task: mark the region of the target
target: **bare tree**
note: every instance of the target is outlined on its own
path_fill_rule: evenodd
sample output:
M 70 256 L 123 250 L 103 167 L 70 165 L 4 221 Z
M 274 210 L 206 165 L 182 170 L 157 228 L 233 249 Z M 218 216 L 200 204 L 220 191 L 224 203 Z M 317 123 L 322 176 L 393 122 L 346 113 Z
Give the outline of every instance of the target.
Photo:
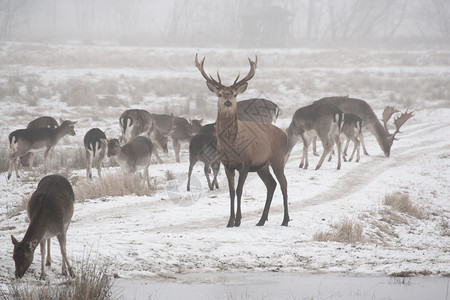
M 6 40 L 10 39 L 11 30 L 14 24 L 16 18 L 19 11 L 28 4 L 29 0 L 0 0 L 0 40 Z

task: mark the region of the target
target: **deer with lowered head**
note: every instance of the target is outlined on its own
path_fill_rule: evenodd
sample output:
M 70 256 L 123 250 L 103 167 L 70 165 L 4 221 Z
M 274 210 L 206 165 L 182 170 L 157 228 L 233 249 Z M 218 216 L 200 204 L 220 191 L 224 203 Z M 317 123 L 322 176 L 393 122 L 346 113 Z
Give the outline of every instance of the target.
M 284 158 L 287 142 L 287 135 L 285 131 L 269 123 L 241 122 L 237 117 L 237 108 L 236 97 L 247 89 L 248 81 L 252 79 L 255 74 L 257 63 L 257 56 L 254 62 L 249 59 L 250 70 L 246 76 L 239 81 L 239 74 L 231 86 L 224 86 L 217 72 L 218 81 L 204 71 L 204 57 L 200 64 L 196 53 L 195 64 L 203 77 L 209 90 L 217 95 L 218 112 L 216 121 L 217 149 L 220 161 L 224 166 L 228 181 L 230 198 L 230 216 L 227 227 L 240 226 L 241 222 L 241 198 L 245 181 L 249 172 L 256 172 L 267 187 L 267 195 L 264 210 L 257 226 L 263 226 L 268 219 L 268 214 L 273 196 L 277 183 L 270 173 L 269 166 L 271 166 L 280 185 L 283 196 L 284 214 L 282 225 L 287 226 L 289 221 L 288 206 L 287 181 L 284 172 Z M 235 189 L 235 170 L 239 172 L 238 187 Z M 237 209 L 235 213 L 235 199 L 237 195 Z
M 91 128 L 86 134 L 84 138 L 85 154 L 87 163 L 86 172 L 86 179 L 92 179 L 92 167 L 95 166 L 98 172 L 98 176 L 101 177 L 101 165 L 106 153 L 106 146 L 105 139 L 106 141 L 106 136 L 104 132 L 98 128 Z
M 326 97 L 314 102 L 315 104 L 324 103 L 329 103 L 335 105 L 345 113 L 355 114 L 361 118 L 365 125 L 364 127 L 374 135 L 381 149 L 387 158 L 389 157 L 394 140 L 397 140 L 396 136 L 399 132 L 404 123 L 414 116 L 412 112 L 406 111 L 396 118 L 394 119 L 394 123 L 396 130 L 391 134 L 387 128 L 387 123 L 391 117 L 396 111 L 393 107 L 387 109 L 383 114 L 383 119 L 384 127 L 380 122 L 371 107 L 366 101 L 358 99 L 346 97 Z M 363 140 L 361 141 L 364 146 Z
M 14 168 L 17 178 L 20 178 L 18 171 L 18 161 L 20 157 L 25 155 L 30 152 L 36 152 L 45 150 L 44 157 L 45 160 L 44 167 L 45 172 L 50 166 L 50 162 L 53 155 L 54 149 L 59 140 L 67 134 L 73 136 L 75 135 L 74 126 L 76 122 L 60 119 L 61 124 L 55 129 L 47 128 L 48 127 L 22 129 L 16 130 L 9 134 L 10 152 L 10 161 L 8 173 L 8 180 L 11 176 Z
M 325 103 L 323 104 L 312 104 L 297 110 L 293 115 L 291 123 L 287 129 L 288 137 L 288 142 L 285 161 L 287 161 L 292 150 L 296 143 L 301 139 L 303 143 L 303 156 L 299 168 L 307 169 L 309 165 L 308 160 L 308 149 L 312 139 L 318 136 L 322 143 L 324 149 L 321 157 L 315 169 L 319 169 L 323 163 L 324 160 L 335 144 L 337 145 L 338 155 L 338 160 L 337 169 L 339 170 L 341 166 L 341 143 L 339 138 L 344 120 L 344 115 L 342 111 L 332 104 Z
M 101 140 L 107 144 L 107 157 L 114 157 L 121 167 L 124 172 L 131 173 L 135 173 L 139 169 L 143 169 L 144 173 L 143 177 L 145 182 L 146 181 L 149 187 L 150 185 L 148 168 L 151 163 L 151 155 L 153 151 L 153 145 L 150 139 L 144 136 L 138 136 L 130 140 L 126 145 L 121 146 L 118 139 Z
M 62 258 L 62 274 L 67 276 L 67 270 L 72 278 L 75 275 L 67 257 L 66 242 L 66 235 L 74 210 L 74 193 L 71 184 L 63 177 L 59 175 L 48 175 L 41 179 L 35 191 L 32 195 L 28 203 L 27 212 L 30 222 L 27 230 L 21 242 L 11 235 L 12 242 L 14 246 L 13 257 L 15 264 L 15 278 L 22 278 L 26 271 L 27 271 L 33 260 L 35 250 L 40 244 L 41 256 L 41 279 L 45 279 L 45 265 L 51 266 L 50 241 L 51 237 L 56 236 L 59 242 Z M 47 244 L 47 257 L 45 257 L 46 251 L 46 242 Z
M 164 153 L 168 154 L 168 150 L 167 146 L 169 133 L 162 132 L 156 125 L 156 121 L 154 117 L 148 111 L 140 109 L 131 109 L 127 110 L 120 116 L 119 121 L 122 133 L 121 139 L 125 144 L 132 140 L 134 137 L 141 136 L 145 136 L 152 140 L 155 145 L 162 149 Z M 153 153 L 160 164 L 164 163 L 163 162 L 158 153 L 158 152 L 155 146 L 153 149 Z

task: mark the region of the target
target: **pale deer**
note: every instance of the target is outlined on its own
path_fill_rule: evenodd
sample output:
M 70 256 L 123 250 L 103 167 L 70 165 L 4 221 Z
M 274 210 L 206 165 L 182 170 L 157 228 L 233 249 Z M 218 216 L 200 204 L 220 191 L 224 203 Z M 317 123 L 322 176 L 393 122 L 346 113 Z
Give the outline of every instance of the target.
M 26 128 L 36 128 L 47 127 L 53 129 L 57 129 L 55 128 L 59 126 L 58 125 L 57 121 L 52 117 L 48 116 L 42 116 L 29 122 Z M 32 168 L 33 166 L 34 154 L 33 152 L 29 152 L 29 153 L 25 155 L 20 157 L 20 161 L 23 166 Z
M 168 135 L 160 131 L 155 125 L 155 119 L 148 111 L 140 109 L 131 109 L 127 110 L 120 116 L 119 121 L 122 133 L 121 139 L 125 144 L 132 140 L 134 137 L 141 136 L 145 136 L 152 140 L 154 144 L 158 146 L 162 149 L 164 153 L 168 154 L 167 142 L 168 144 Z M 160 164 L 164 163 L 163 162 L 158 153 L 156 147 L 153 147 L 153 153 Z
M 101 165 L 106 153 L 106 146 L 105 139 L 106 141 L 106 136 L 104 132 L 98 128 L 91 128 L 86 134 L 84 138 L 85 154 L 87 163 L 86 172 L 86 179 L 92 179 L 92 167 L 95 166 L 98 172 L 98 176 L 101 177 Z
M 155 120 L 155 124 L 162 134 L 169 136 L 171 140 L 175 155 L 176 162 L 180 162 L 180 151 L 182 143 L 189 143 L 193 136 L 199 133 L 200 129 L 203 128 L 201 124 L 203 120 L 189 119 L 189 121 L 184 118 L 171 115 L 161 114 L 152 114 L 152 116 Z
M 131 173 L 135 173 L 139 169 L 143 169 L 144 174 L 143 178 L 147 183 L 150 187 L 149 174 L 148 168 L 151 162 L 151 155 L 153 151 L 153 145 L 150 139 L 144 136 L 137 136 L 129 141 L 126 145 L 121 146 L 118 139 L 103 140 L 107 145 L 107 157 L 114 157 L 121 167 L 124 172 Z
M 48 175 L 41 179 L 35 191 L 32 195 L 28 203 L 27 212 L 30 222 L 27 230 L 21 242 L 11 235 L 12 242 L 14 245 L 13 258 L 15 262 L 15 278 L 22 278 L 26 271 L 27 271 L 33 260 L 35 250 L 40 244 L 41 256 L 41 271 L 40 278 L 45 279 L 45 265 L 51 266 L 50 243 L 51 237 L 57 236 L 60 247 L 62 258 L 62 274 L 67 275 L 67 270 L 72 278 L 75 275 L 67 257 L 66 242 L 66 235 L 74 210 L 74 193 L 71 184 L 63 177 L 59 175 Z M 47 259 L 45 256 L 46 246 L 47 241 Z
M 401 126 L 409 119 L 413 116 L 413 112 L 406 111 L 393 121 L 397 129 L 391 134 L 380 122 L 370 106 L 367 102 L 363 100 L 345 97 L 327 97 L 313 102 L 317 104 L 322 103 L 330 103 L 336 106 L 345 113 L 349 113 L 357 115 L 363 120 L 365 125 L 364 127 L 374 135 L 381 149 L 387 158 L 389 157 L 393 141 L 397 139 L 396 136 L 400 131 Z M 389 116 L 389 118 L 385 118 L 385 125 L 393 113 L 388 113 L 385 117 Z M 364 145 L 362 139 L 360 144 Z
M 220 161 L 217 152 L 217 140 L 216 136 L 212 135 L 206 135 L 198 134 L 191 139 L 189 146 L 189 157 L 190 161 L 188 173 L 187 191 L 190 191 L 190 181 L 193 168 L 198 161 L 204 162 L 204 172 L 207 179 L 209 189 L 213 190 L 215 186 L 217 190 L 219 188 L 217 180 L 217 176 L 220 168 Z M 211 181 L 209 176 L 210 168 L 213 170 L 213 180 Z
M 271 101 L 266 99 L 260 98 L 253 98 L 251 99 L 243 100 L 237 102 L 237 118 L 242 121 L 249 122 L 264 122 L 271 123 L 275 122 L 278 117 L 280 111 L 278 105 Z
M 45 150 L 44 157 L 45 162 L 44 165 L 44 171 L 47 171 L 50 166 L 51 157 L 53 156 L 54 148 L 61 138 L 68 134 L 74 137 L 75 133 L 74 126 L 76 122 L 60 119 L 61 124 L 55 129 L 45 128 L 29 128 L 16 130 L 9 134 L 10 152 L 10 161 L 8 175 L 8 179 L 10 178 L 14 168 L 17 178 L 20 178 L 18 171 L 18 158 L 30 152 L 35 152 Z
M 323 146 L 323 153 L 315 169 L 318 170 L 322 165 L 324 160 L 335 144 L 337 145 L 338 159 L 337 169 L 339 170 L 341 166 L 341 143 L 339 138 L 344 118 L 342 111 L 332 104 L 325 103 L 316 105 L 312 104 L 297 110 L 293 115 L 291 123 L 287 129 L 288 137 L 288 142 L 285 161 L 287 161 L 292 150 L 296 143 L 301 139 L 303 143 L 303 156 L 299 168 L 307 169 L 309 165 L 308 158 L 308 149 L 313 138 L 319 136 Z
M 241 220 L 241 198 L 244 184 L 249 172 L 256 172 L 267 187 L 267 196 L 264 209 L 261 218 L 257 224 L 262 227 L 268 219 L 268 214 L 275 189 L 277 184 L 270 172 L 269 166 L 271 166 L 280 185 L 283 196 L 284 211 L 283 226 L 287 226 L 289 221 L 288 206 L 287 181 L 284 172 L 284 158 L 287 142 L 287 135 L 285 131 L 269 123 L 256 123 L 239 121 L 237 117 L 237 108 L 236 97 L 247 89 L 248 82 L 255 74 L 257 59 L 253 61 L 249 59 L 250 70 L 244 78 L 238 81 L 239 74 L 231 86 L 222 85 L 218 72 L 218 81 L 204 71 L 204 66 L 205 57 L 200 64 L 196 54 L 194 63 L 203 77 L 209 90 L 217 95 L 218 112 L 216 121 L 217 143 L 217 149 L 220 161 L 224 165 L 228 181 L 230 198 L 230 216 L 227 227 L 240 226 Z M 236 169 L 239 173 L 237 189 L 235 191 L 235 173 Z M 237 196 L 237 211 L 235 212 L 235 196 Z

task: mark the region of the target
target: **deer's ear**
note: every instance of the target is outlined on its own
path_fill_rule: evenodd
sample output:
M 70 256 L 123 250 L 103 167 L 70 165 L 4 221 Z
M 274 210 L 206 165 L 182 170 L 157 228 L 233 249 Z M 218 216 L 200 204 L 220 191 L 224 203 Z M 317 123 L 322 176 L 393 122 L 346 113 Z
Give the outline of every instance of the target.
M 34 251 L 36 248 L 38 244 L 38 241 L 37 240 L 33 240 L 33 241 L 29 243 L 29 249 L 32 251 Z
M 209 83 L 211 82 L 206 82 L 208 89 L 217 95 L 218 95 L 218 93 L 219 89 L 213 84 Z
M 237 94 L 241 94 L 241 93 L 245 92 L 248 86 L 248 84 L 249 83 L 245 82 L 240 85 L 239 86 L 236 91 Z
M 16 238 L 12 235 L 11 234 L 11 239 L 14 246 L 17 246 L 19 243 Z

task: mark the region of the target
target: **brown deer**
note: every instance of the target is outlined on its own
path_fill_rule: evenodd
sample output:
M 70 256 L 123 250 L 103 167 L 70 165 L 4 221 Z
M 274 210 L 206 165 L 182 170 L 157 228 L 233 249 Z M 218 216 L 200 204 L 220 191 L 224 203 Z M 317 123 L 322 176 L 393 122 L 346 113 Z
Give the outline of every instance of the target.
M 413 116 L 413 112 L 404 111 L 394 122 L 396 129 L 392 135 L 380 122 L 370 106 L 366 101 L 358 99 L 345 97 L 327 97 L 313 102 L 317 104 L 322 103 L 330 103 L 336 106 L 344 112 L 354 114 L 360 117 L 364 122 L 365 126 L 375 137 L 379 145 L 386 157 L 389 157 L 392 145 L 402 125 Z M 387 116 L 391 117 L 393 113 L 389 113 L 384 116 L 384 123 L 386 124 L 388 120 Z M 362 139 L 360 144 L 364 145 Z
M 308 149 L 311 142 L 314 137 L 318 136 L 322 143 L 324 149 L 321 157 L 315 169 L 318 170 L 322 165 L 324 160 L 335 144 L 337 145 L 338 155 L 338 160 L 337 169 L 339 170 L 341 166 L 341 143 L 339 138 L 344 118 L 342 111 L 332 104 L 325 103 L 323 104 L 312 104 L 297 110 L 293 115 L 291 123 L 287 129 L 288 137 L 288 142 L 285 161 L 287 162 L 292 149 L 300 139 L 303 141 L 303 156 L 299 168 L 307 169 L 309 165 L 308 160 Z
M 50 243 L 51 237 L 56 236 L 59 242 L 62 258 L 62 274 L 67 275 L 67 269 L 70 276 L 74 277 L 75 275 L 67 257 L 66 244 L 66 235 L 74 210 L 74 193 L 71 184 L 63 177 L 59 175 L 47 175 L 39 183 L 36 190 L 32 195 L 28 203 L 27 211 L 30 222 L 27 230 L 21 242 L 11 235 L 12 242 L 14 245 L 13 258 L 15 262 L 15 278 L 22 278 L 26 271 L 27 271 L 33 260 L 35 250 L 40 243 L 41 257 L 41 279 L 45 279 L 45 265 L 51 266 Z M 45 258 L 46 246 L 47 241 L 47 258 Z
M 50 162 L 56 145 L 62 137 L 68 134 L 72 136 L 75 136 L 74 126 L 76 122 L 61 119 L 61 124 L 56 129 L 52 129 L 44 127 L 38 128 L 29 128 L 16 130 L 9 134 L 10 152 L 10 162 L 8 174 L 8 179 L 10 178 L 14 168 L 17 178 L 20 178 L 18 171 L 18 158 L 31 152 L 41 151 L 45 149 L 44 157 L 45 161 L 44 168 L 45 172 L 50 166 Z
M 180 162 L 180 155 L 181 143 L 190 142 L 192 137 L 199 133 L 200 129 L 203 128 L 201 124 L 203 120 L 189 119 L 189 121 L 184 118 L 171 115 L 161 114 L 152 114 L 152 116 L 155 120 L 155 124 L 162 134 L 164 134 L 170 137 L 175 154 L 176 162 Z
M 48 116 L 42 116 L 29 122 L 26 128 L 38 128 L 45 127 L 53 129 L 57 129 L 55 128 L 59 126 L 58 125 L 57 121 L 52 117 Z M 20 161 L 23 166 L 32 168 L 33 166 L 34 154 L 33 152 L 29 152 L 29 153 L 25 155 L 20 157 Z
M 144 173 L 144 181 L 146 181 L 149 187 L 150 185 L 148 168 L 151 162 L 151 155 L 153 151 L 153 145 L 150 139 L 144 136 L 137 136 L 123 146 L 120 146 L 119 139 L 103 140 L 107 145 L 107 157 L 114 157 L 121 167 L 124 172 L 135 173 L 139 169 L 143 169 Z
M 132 140 L 134 137 L 141 136 L 145 136 L 152 140 L 154 143 L 162 149 L 164 153 L 168 154 L 167 142 L 168 144 L 168 135 L 158 129 L 155 125 L 155 119 L 148 111 L 140 109 L 131 109 L 127 110 L 120 116 L 119 121 L 122 133 L 122 137 L 118 140 L 122 140 L 125 144 Z M 156 147 L 153 148 L 153 153 L 160 164 L 164 163 L 163 162 L 158 153 Z
M 104 132 L 98 128 L 91 128 L 86 134 L 84 138 L 84 142 L 86 157 L 87 164 L 86 171 L 86 179 L 92 179 L 92 167 L 95 166 L 98 172 L 98 176 L 101 177 L 101 165 L 106 153 L 106 146 L 105 139 L 106 141 L 106 136 Z
M 213 190 L 215 186 L 217 190 L 219 188 L 217 180 L 217 176 L 220 168 L 220 161 L 217 152 L 217 140 L 216 136 L 212 135 L 206 135 L 198 134 L 191 139 L 189 146 L 189 152 L 190 162 L 188 174 L 187 191 L 190 191 L 190 181 L 193 168 L 198 161 L 204 162 L 204 172 L 207 179 L 209 189 Z M 210 170 L 210 166 L 213 171 L 213 178 L 212 183 L 209 176 Z
M 276 186 L 276 182 L 270 173 L 269 166 L 271 166 L 280 185 L 283 194 L 284 214 L 282 225 L 287 226 L 289 221 L 287 183 L 284 173 L 284 155 L 286 150 L 287 140 L 286 132 L 269 123 L 256 123 L 239 121 L 237 117 L 237 108 L 236 97 L 247 89 L 249 80 L 254 76 L 257 63 L 257 56 L 255 61 L 249 60 L 250 70 L 244 78 L 239 81 L 239 74 L 231 86 L 222 85 L 218 72 L 218 81 L 204 71 L 204 66 L 205 57 L 200 64 L 196 53 L 195 64 L 205 80 L 209 90 L 218 96 L 218 112 L 216 121 L 217 143 L 217 149 L 220 161 L 224 165 L 228 181 L 230 198 L 230 216 L 227 227 L 240 226 L 241 220 L 241 198 L 244 184 L 249 172 L 256 172 L 267 187 L 267 196 L 264 209 L 261 218 L 257 224 L 262 227 L 268 219 L 268 213 Z M 239 173 L 237 189 L 235 191 L 235 173 L 236 169 Z M 235 212 L 235 196 L 237 196 L 237 211 Z

